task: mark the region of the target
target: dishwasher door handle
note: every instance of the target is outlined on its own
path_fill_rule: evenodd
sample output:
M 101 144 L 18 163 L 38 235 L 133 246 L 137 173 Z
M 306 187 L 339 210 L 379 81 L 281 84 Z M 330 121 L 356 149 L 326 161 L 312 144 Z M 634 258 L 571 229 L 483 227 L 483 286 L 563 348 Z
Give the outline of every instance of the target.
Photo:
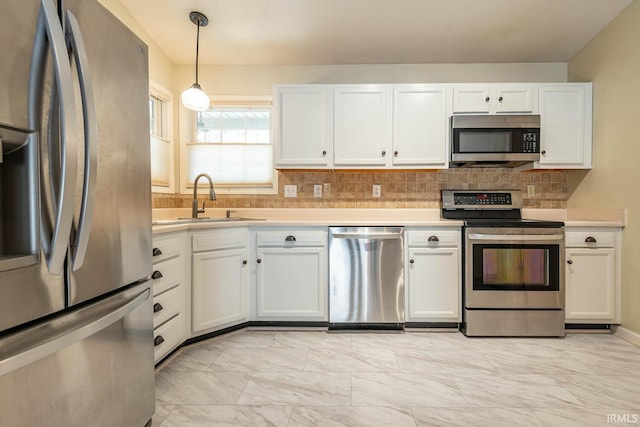
M 402 237 L 402 233 L 380 232 L 382 233 L 368 233 L 346 232 L 340 233 L 335 233 L 331 235 L 335 238 L 342 239 L 373 239 L 377 240 L 392 239 L 397 239 Z

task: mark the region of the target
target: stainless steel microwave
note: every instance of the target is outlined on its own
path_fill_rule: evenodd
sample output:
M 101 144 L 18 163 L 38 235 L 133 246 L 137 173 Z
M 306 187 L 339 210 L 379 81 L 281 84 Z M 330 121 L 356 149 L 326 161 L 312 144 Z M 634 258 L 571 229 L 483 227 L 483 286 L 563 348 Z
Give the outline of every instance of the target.
M 514 167 L 540 160 L 540 115 L 453 115 L 451 119 L 451 167 Z

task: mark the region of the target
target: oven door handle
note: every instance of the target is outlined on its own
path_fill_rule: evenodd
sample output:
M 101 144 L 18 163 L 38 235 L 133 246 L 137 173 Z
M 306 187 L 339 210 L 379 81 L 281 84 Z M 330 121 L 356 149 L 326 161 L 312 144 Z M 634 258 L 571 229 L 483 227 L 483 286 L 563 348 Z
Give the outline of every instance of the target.
M 559 241 L 564 239 L 564 235 L 560 234 L 528 234 L 524 235 L 514 234 L 477 234 L 473 233 L 468 235 L 468 240 L 502 241 L 506 240 L 529 241 Z

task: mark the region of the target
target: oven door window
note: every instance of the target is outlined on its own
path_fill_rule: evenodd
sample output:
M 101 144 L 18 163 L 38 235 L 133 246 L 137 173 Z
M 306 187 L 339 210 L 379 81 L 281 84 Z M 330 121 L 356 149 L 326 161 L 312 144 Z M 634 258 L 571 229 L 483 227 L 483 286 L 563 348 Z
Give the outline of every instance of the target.
M 532 244 L 522 245 L 500 244 L 474 244 L 473 249 L 473 290 L 508 290 L 559 291 L 559 245 L 536 245 Z

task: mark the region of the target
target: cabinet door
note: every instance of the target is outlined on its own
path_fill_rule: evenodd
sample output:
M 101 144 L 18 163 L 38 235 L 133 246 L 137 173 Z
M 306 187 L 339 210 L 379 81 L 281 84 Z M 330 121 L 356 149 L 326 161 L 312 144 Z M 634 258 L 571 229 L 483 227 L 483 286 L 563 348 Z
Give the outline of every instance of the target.
M 324 247 L 299 247 L 294 248 L 272 247 L 258 248 L 257 255 L 258 264 L 257 269 L 257 318 L 273 320 L 327 320 L 326 313 L 326 264 Z
M 388 122 L 389 118 L 387 87 L 361 87 L 356 86 L 345 88 L 335 88 L 335 109 L 334 164 L 338 166 L 383 166 L 387 165 L 390 135 Z
M 407 269 L 408 274 L 406 322 L 461 322 L 461 306 L 460 257 L 458 248 L 440 248 L 436 249 L 424 248 L 409 248 Z
M 393 100 L 393 165 L 420 165 L 436 167 L 444 167 L 447 162 L 447 137 L 448 127 L 447 90 L 443 87 L 435 87 L 431 88 L 395 88 Z
M 457 87 L 453 89 L 454 100 L 453 101 L 453 109 L 454 113 L 490 113 L 490 103 L 489 86 L 478 86 L 468 87 L 464 87 Z
M 214 251 L 193 254 L 193 262 L 192 281 L 193 285 L 192 304 L 193 332 L 200 331 L 221 326 L 229 326 L 233 323 L 239 323 L 246 320 L 247 316 L 246 296 L 247 288 L 246 248 L 237 249 Z
M 592 123 L 591 102 L 591 85 L 574 84 L 573 85 L 545 86 L 540 86 L 540 98 L 541 134 L 540 140 L 541 150 L 540 168 L 591 168 Z
M 275 124 L 274 131 L 276 158 L 276 166 L 283 167 L 328 167 L 332 166 L 333 126 L 333 108 L 332 89 L 324 87 L 311 87 L 300 88 L 276 88 L 274 99 Z
M 567 323 L 581 323 L 614 321 L 615 312 L 615 275 L 614 248 L 593 249 L 587 248 L 567 248 L 566 253 L 567 264 L 566 269 L 566 317 Z
M 496 92 L 493 97 L 495 102 L 495 109 L 496 113 L 532 113 L 534 110 L 534 93 L 532 87 L 528 86 L 518 85 L 516 86 L 501 86 L 496 88 Z

